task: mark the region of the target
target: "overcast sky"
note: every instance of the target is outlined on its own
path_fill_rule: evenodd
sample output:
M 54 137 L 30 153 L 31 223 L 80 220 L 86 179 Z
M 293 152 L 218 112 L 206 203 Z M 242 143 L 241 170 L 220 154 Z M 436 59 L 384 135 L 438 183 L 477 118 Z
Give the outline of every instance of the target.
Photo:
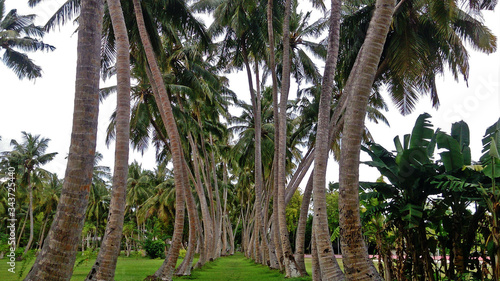
M 69 148 L 73 107 L 76 60 L 76 42 L 75 25 L 69 24 L 46 35 L 43 41 L 56 47 L 54 52 L 29 54 L 34 61 L 43 68 L 43 77 L 35 81 L 21 80 L 0 61 L 0 137 L 0 151 L 10 150 L 10 139 L 21 140 L 21 130 L 50 139 L 48 152 L 58 152 L 56 159 L 44 167 L 63 178 L 66 165 L 66 157 Z M 415 121 L 420 113 L 427 112 L 432 115 L 432 123 L 443 130 L 449 132 L 452 123 L 462 120 L 467 122 L 471 131 L 471 144 L 473 160 L 478 160 L 481 153 L 481 140 L 486 128 L 498 120 L 500 116 L 500 58 L 499 53 L 488 55 L 470 51 L 470 76 L 468 87 L 464 81 L 456 82 L 450 74 L 438 78 L 438 88 L 441 104 L 439 110 L 431 109 L 429 97 L 422 97 L 413 114 L 402 117 L 388 99 L 391 110 L 385 114 L 392 126 L 368 123 L 369 128 L 376 141 L 389 149 L 394 149 L 393 137 L 410 133 Z M 100 107 L 98 138 L 97 150 L 105 155 L 102 165 L 113 166 L 114 146 L 106 147 L 104 143 L 106 128 L 109 122 L 109 118 L 116 105 L 116 98 L 112 95 Z M 35 9 L 30 9 L 27 5 L 27 0 L 6 0 L 6 12 L 16 7 L 19 14 L 29 14 L 34 13 L 38 15 L 37 24 L 42 25 L 64 1 L 58 0 L 47 0 Z M 484 18 L 487 25 L 497 37 L 500 33 L 500 16 L 498 12 L 484 12 Z M 146 168 L 151 169 L 155 168 L 153 147 L 142 157 L 137 153 L 132 153 L 130 162 L 136 159 Z M 238 83 L 235 75 L 231 75 L 231 88 L 242 99 L 249 100 L 247 83 Z M 362 166 L 361 180 L 375 180 L 378 176 L 378 171 Z M 337 165 L 330 160 L 328 181 L 338 181 Z M 111 79 L 106 85 L 112 85 L 115 79 Z

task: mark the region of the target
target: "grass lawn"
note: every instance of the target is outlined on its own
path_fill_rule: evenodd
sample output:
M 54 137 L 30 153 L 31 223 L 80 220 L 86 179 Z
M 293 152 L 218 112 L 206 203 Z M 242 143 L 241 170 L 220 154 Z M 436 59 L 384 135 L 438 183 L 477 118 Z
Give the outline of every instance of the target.
M 230 280 L 256 280 L 260 281 L 273 280 L 285 280 L 284 275 L 275 270 L 270 270 L 268 267 L 256 264 L 253 261 L 246 259 L 242 253 L 238 253 L 233 256 L 221 258 L 211 263 L 207 263 L 203 269 L 194 270 L 191 276 L 174 278 L 174 280 L 184 280 L 188 279 L 201 280 L 215 280 L 219 281 Z M 147 258 L 137 257 L 119 257 L 115 277 L 115 281 L 140 281 L 157 270 L 164 260 L 158 259 L 154 260 Z M 18 273 L 21 269 L 23 262 L 16 262 L 16 274 L 7 271 L 8 267 L 6 258 L 0 261 L 0 280 L 5 281 L 9 281 L 22 280 Z M 75 268 L 73 276 L 71 280 L 79 281 L 84 280 L 95 260 L 85 261 Z M 24 279 L 35 260 L 31 260 L 22 275 Z M 306 264 L 309 274 L 310 272 L 311 260 L 306 258 Z M 311 276 L 306 278 L 286 279 L 299 281 L 311 280 Z

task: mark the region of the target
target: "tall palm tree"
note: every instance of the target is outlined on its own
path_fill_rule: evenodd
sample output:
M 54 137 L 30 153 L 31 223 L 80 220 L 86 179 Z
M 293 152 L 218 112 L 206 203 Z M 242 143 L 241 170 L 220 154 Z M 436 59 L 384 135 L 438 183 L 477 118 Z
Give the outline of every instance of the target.
M 283 264 L 285 271 L 286 277 L 299 277 L 301 273 L 295 261 L 291 247 L 286 222 L 285 186 L 286 184 L 286 139 L 287 135 L 286 116 L 287 107 L 290 85 L 291 61 L 290 51 L 290 21 L 292 5 L 291 0 L 285 0 L 285 8 L 283 23 L 283 57 L 282 62 L 283 66 L 281 90 L 278 107 L 278 116 L 275 116 L 275 120 L 277 120 L 278 126 L 276 126 L 278 132 L 277 137 L 278 155 L 275 166 L 278 170 L 277 177 L 277 197 L 276 199 L 278 209 L 274 212 L 278 218 L 278 227 L 280 236 L 283 258 Z
M 0 50 L 4 50 L 3 61 L 8 68 L 12 69 L 19 79 L 27 78 L 32 80 L 42 76 L 42 71 L 41 67 L 37 65 L 23 52 L 44 51 L 53 51 L 55 47 L 38 40 L 43 37 L 45 33 L 43 27 L 34 25 L 33 22 L 36 17 L 34 14 L 26 15 L 19 15 L 16 9 L 12 9 L 9 13 L 5 14 L 5 0 L 0 0 Z
M 11 140 L 12 151 L 4 153 L 12 167 L 18 166 L 18 174 L 22 175 L 21 181 L 21 185 L 27 188 L 29 195 L 29 204 L 30 234 L 29 239 L 24 251 L 23 256 L 27 253 L 30 248 L 33 241 L 34 230 L 33 211 L 33 190 L 35 183 L 33 182 L 35 173 L 42 173 L 48 178 L 50 173 L 40 167 L 53 160 L 57 153 L 46 153 L 50 139 L 40 137 L 40 135 L 32 135 L 23 131 L 23 142 L 21 143 L 15 140 Z
M 142 170 L 141 165 L 135 161 L 130 164 L 128 174 L 127 185 L 126 204 L 127 212 L 133 212 L 135 218 L 137 230 L 137 240 L 140 241 L 142 240 L 142 232 L 144 232 L 140 229 L 141 223 L 140 216 L 138 212 L 140 207 L 153 193 L 153 184 L 152 182 L 153 176 L 151 172 L 146 170 Z
M 174 176 L 176 191 L 176 212 L 172 245 L 169 254 L 168 261 L 161 275 L 162 279 L 171 280 L 177 260 L 181 244 L 184 222 L 184 190 L 189 187 L 187 176 L 187 172 L 184 168 L 184 161 L 180 138 L 170 102 L 163 79 L 161 75 L 145 24 L 141 4 L 138 0 L 133 0 L 138 29 L 140 34 L 141 40 L 144 46 L 144 50 L 146 54 L 148 64 L 151 70 L 153 78 L 152 82 L 155 86 L 155 98 L 159 107 L 164 125 L 170 139 L 172 158 L 173 156 Z
M 386 85 L 391 98 L 402 114 L 408 114 L 412 112 L 421 96 L 426 95 L 430 96 L 433 106 L 439 107 L 439 99 L 435 81 L 439 74 L 443 75 L 448 68 L 456 80 L 461 75 L 466 82 L 469 76 L 469 54 L 465 46 L 465 41 L 474 49 L 488 54 L 497 50 L 496 38 L 483 23 L 480 16 L 482 10 L 489 10 L 495 7 L 496 1 L 453 1 L 447 2 L 419 1 L 399 1 L 393 17 L 393 25 L 387 37 L 379 65 L 376 73 L 374 86 Z M 337 78 L 340 89 L 344 86 L 366 34 L 368 26 L 368 19 L 373 12 L 375 1 L 371 1 L 367 6 L 365 2 L 362 7 L 351 7 L 354 11 L 348 12 L 344 17 L 342 25 L 340 58 Z
M 340 16 L 341 2 L 332 0 L 332 6 L 330 20 L 328 47 L 328 53 L 323 78 L 318 117 L 318 124 L 315 147 L 316 146 L 313 177 L 313 185 L 314 217 L 313 225 L 314 233 L 312 239 L 315 240 L 315 251 L 317 254 L 321 276 L 314 276 L 323 280 L 338 280 L 344 277 L 333 255 L 333 249 L 330 243 L 326 207 L 326 200 L 325 179 L 330 143 L 330 111 L 333 88 L 333 81 L 338 53 L 339 48 Z
M 93 246 L 98 247 L 97 243 L 100 232 L 103 226 L 99 223 L 105 221 L 106 215 L 109 211 L 110 194 L 108 189 L 111 176 L 109 167 L 98 165 L 102 158 L 102 154 L 97 152 L 94 162 L 94 166 L 92 179 L 92 183 L 89 194 L 89 200 L 86 212 L 86 220 L 91 221 L 95 223 Z
M 99 71 L 101 32 L 102 28 L 103 6 L 102 0 L 82 0 L 79 21 L 77 56 L 77 67 L 75 91 L 75 106 L 73 118 L 73 126 L 66 173 L 59 203 L 55 217 L 41 251 L 25 280 L 68 280 L 71 276 L 81 233 L 83 226 L 85 210 L 87 206 L 89 190 L 91 186 L 92 172 L 96 143 L 99 94 Z
M 130 129 L 130 65 L 129 42 L 127 30 L 121 4 L 119 0 L 107 0 L 108 7 L 112 22 L 117 50 L 116 64 L 117 80 L 117 95 L 116 128 L 115 163 L 114 168 L 112 194 L 107 225 L 102 243 L 97 259 L 86 280 L 114 280 L 117 259 L 120 252 L 126 203 L 126 191 L 128 175 L 128 168 Z
M 347 280 L 382 280 L 370 259 L 362 235 L 359 208 L 359 158 L 362 135 L 363 135 L 366 110 L 376 72 L 391 23 L 395 5 L 395 0 L 377 0 L 375 11 L 371 19 L 366 37 L 347 82 L 344 94 L 348 97 L 345 115 L 345 120 L 341 148 L 339 187 L 340 240 L 342 245 L 344 266 Z

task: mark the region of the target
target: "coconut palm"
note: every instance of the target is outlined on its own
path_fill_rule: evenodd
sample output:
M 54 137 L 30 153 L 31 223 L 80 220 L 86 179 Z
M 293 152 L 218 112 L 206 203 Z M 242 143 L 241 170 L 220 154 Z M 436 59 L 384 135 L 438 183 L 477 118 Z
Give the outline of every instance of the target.
M 115 272 L 117 259 L 120 252 L 120 248 L 122 237 L 122 233 L 126 203 L 126 193 L 128 169 L 129 144 L 130 132 L 130 78 L 131 80 L 130 68 L 129 41 L 124 17 L 121 5 L 119 0 L 107 0 L 108 7 L 113 27 L 117 49 L 116 63 L 117 83 L 116 139 L 115 154 L 115 163 L 114 168 L 112 194 L 107 225 L 102 244 L 97 259 L 86 280 L 113 280 Z
M 410 114 L 422 95 L 429 95 L 435 108 L 439 106 L 439 99 L 435 80 L 448 69 L 456 80 L 461 75 L 466 82 L 469 76 L 469 54 L 465 46 L 465 41 L 474 49 L 489 54 L 496 50 L 496 38 L 483 23 L 480 16 L 482 10 L 491 10 L 496 6 L 496 1 L 449 1 L 451 2 L 419 1 L 398 1 L 398 6 L 393 17 L 394 21 L 386 41 L 375 79 L 375 87 L 385 84 L 394 102 L 402 114 Z M 369 18 L 374 9 L 373 0 L 370 4 L 356 9 L 345 16 L 342 24 L 340 60 L 337 80 L 342 88 L 346 81 L 360 47 L 365 37 Z
M 102 26 L 103 4 L 102 0 L 82 0 L 79 21 L 77 56 L 78 57 L 75 92 L 75 105 L 71 143 L 69 151 L 67 169 L 59 203 L 55 217 L 41 251 L 25 280 L 68 280 L 71 276 L 84 220 L 85 210 L 87 206 L 89 190 L 91 186 L 92 172 L 96 143 L 99 94 L 99 63 L 100 43 Z M 62 247 L 66 251 L 61 251 Z
M 5 7 L 5 0 L 0 0 L 0 50 L 3 50 L 3 62 L 8 68 L 12 69 L 17 76 L 21 79 L 27 78 L 33 80 L 42 76 L 42 71 L 41 67 L 35 64 L 24 52 L 44 51 L 53 51 L 55 47 L 38 40 L 43 37 L 45 33 L 43 27 L 34 25 L 33 22 L 36 17 L 34 14 L 26 15 L 19 15 L 15 8 L 6 14 Z
M 23 141 L 22 144 L 15 140 L 11 140 L 12 151 L 3 153 L 12 167 L 17 167 L 17 173 L 21 176 L 20 185 L 27 189 L 29 194 L 29 202 L 30 236 L 23 255 L 25 255 L 30 248 L 33 241 L 34 230 L 33 211 L 33 191 L 36 186 L 36 182 L 39 182 L 41 177 L 50 178 L 50 173 L 40 167 L 53 160 L 57 153 L 46 153 L 50 139 L 43 138 L 39 135 L 32 136 L 34 135 L 22 131 Z
M 172 245 L 170 249 L 169 256 L 165 268 L 161 274 L 161 279 L 171 279 L 174 271 L 181 244 L 184 221 L 184 190 L 190 186 L 187 178 L 187 172 L 184 167 L 184 162 L 181 141 L 173 113 L 169 97 L 159 68 L 157 62 L 145 24 L 141 4 L 138 0 L 133 0 L 134 8 L 138 27 L 142 43 L 147 57 L 147 61 L 152 73 L 153 79 L 151 82 L 155 85 L 154 89 L 155 94 L 155 98 L 159 107 L 164 125 L 170 138 L 171 150 L 174 168 L 174 176 L 176 191 L 176 207 L 175 225 Z
M 310 24 L 311 12 L 303 13 L 297 11 L 298 1 L 294 1 L 290 21 L 290 31 L 291 67 L 291 74 L 299 86 L 303 82 L 310 83 L 314 85 L 321 85 L 321 75 L 317 66 L 308 53 L 312 54 L 316 58 L 322 60 L 326 60 L 327 48 L 324 41 L 316 42 L 312 39 L 318 39 L 328 27 L 328 17 L 323 17 Z M 277 58 L 279 62 L 277 68 L 278 81 L 280 82 L 282 78 L 282 74 L 283 66 L 281 62 L 282 52 L 282 46 L 278 46 Z
M 344 127 L 341 146 L 340 173 L 339 181 L 340 185 L 339 192 L 340 234 L 345 272 L 347 280 L 380 280 L 381 278 L 369 258 L 362 235 L 359 211 L 358 186 L 359 178 L 359 154 L 364 127 L 366 110 L 377 68 L 393 15 L 395 4 L 395 0 L 377 0 L 376 8 L 371 20 L 363 46 L 357 56 L 355 66 L 352 70 L 346 85 L 344 94 L 348 97 L 345 115 Z M 318 177 L 324 177 L 324 174 L 318 174 Z

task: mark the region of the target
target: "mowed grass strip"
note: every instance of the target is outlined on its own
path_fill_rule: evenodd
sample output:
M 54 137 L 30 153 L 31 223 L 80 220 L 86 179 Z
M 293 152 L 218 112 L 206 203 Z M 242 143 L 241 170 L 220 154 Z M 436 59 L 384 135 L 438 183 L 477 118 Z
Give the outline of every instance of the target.
M 204 281 L 247 280 L 255 281 L 277 280 L 310 281 L 312 277 L 286 279 L 279 271 L 270 269 L 266 266 L 255 264 L 252 260 L 246 259 L 242 253 L 237 253 L 233 256 L 222 257 L 213 262 L 208 263 L 201 269 L 197 269 L 193 271 L 191 276 L 175 277 L 174 280 L 206 280 Z M 115 281 L 140 281 L 152 274 L 158 269 L 163 262 L 161 259 L 156 259 L 128 257 L 119 256 L 115 276 Z M 34 261 L 34 259 L 29 262 L 21 278 L 19 278 L 18 273 L 22 266 L 23 262 L 16 262 L 16 274 L 7 271 L 8 267 L 5 258 L 0 261 L 0 280 L 5 281 L 11 281 L 22 280 L 27 274 Z M 84 280 L 91 268 L 95 260 L 92 259 L 82 262 L 79 266 L 75 267 L 71 281 L 79 281 Z M 310 259 L 306 259 L 306 266 L 310 274 Z M 179 259 L 178 264 L 183 261 Z
M 254 263 L 252 260 L 246 259 L 242 253 L 238 253 L 232 256 L 223 257 L 205 265 L 202 269 L 194 270 L 191 276 L 174 278 L 174 280 L 182 280 L 186 279 L 197 280 L 203 280 L 207 281 L 211 280 L 218 281 L 233 280 L 250 281 L 285 280 L 284 274 L 281 274 L 279 271 L 270 269 L 266 266 Z M 303 278 L 285 279 L 288 280 L 300 281 L 311 280 L 311 277 L 307 277 Z

